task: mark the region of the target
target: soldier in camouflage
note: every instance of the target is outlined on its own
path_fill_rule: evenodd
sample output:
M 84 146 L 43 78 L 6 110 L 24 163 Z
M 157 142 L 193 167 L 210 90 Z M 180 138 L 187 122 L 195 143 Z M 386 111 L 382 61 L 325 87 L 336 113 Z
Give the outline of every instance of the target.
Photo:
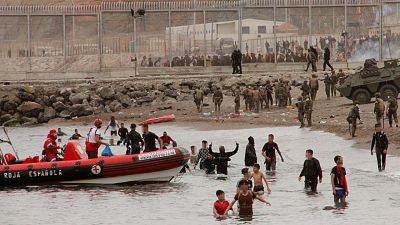
M 235 109 L 235 113 L 239 113 L 240 107 L 240 88 L 241 87 L 237 86 L 234 92 L 234 97 Z
M 391 96 L 389 96 L 388 101 L 388 106 L 387 115 L 389 120 L 389 124 L 391 128 L 393 124 L 393 119 L 397 127 L 398 127 L 398 123 L 397 112 L 398 106 L 397 99 L 395 97 Z
M 383 122 L 385 110 L 385 106 L 384 102 L 381 97 L 381 95 L 379 92 L 375 94 L 376 100 L 374 109 L 374 113 L 376 116 L 376 120 L 377 124 L 383 125 Z
M 297 101 L 296 106 L 298 109 L 298 117 L 299 121 L 301 124 L 300 128 L 303 128 L 305 126 L 304 121 L 305 105 L 303 99 L 303 97 L 299 96 L 298 99 L 298 103 Z
M 306 126 L 311 127 L 312 125 L 312 118 L 313 104 L 312 100 L 309 98 L 307 98 L 305 104 L 304 108 L 305 110 L 305 114 L 307 121 L 308 125 Z
M 357 128 L 357 119 L 360 120 L 361 120 L 360 117 L 358 103 L 356 102 L 354 102 L 354 106 L 351 109 L 347 118 L 347 120 L 349 123 L 349 128 L 351 124 L 351 127 L 350 134 L 352 137 L 356 137 L 355 133 Z

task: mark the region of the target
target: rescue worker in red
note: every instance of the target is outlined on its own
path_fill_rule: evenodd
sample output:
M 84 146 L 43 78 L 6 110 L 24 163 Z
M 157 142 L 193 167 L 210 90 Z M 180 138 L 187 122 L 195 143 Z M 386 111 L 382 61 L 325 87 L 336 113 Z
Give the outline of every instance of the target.
M 101 141 L 102 140 L 100 134 L 101 134 L 100 129 L 102 125 L 102 120 L 100 119 L 96 119 L 94 123 L 94 127 L 92 127 L 89 131 L 87 139 L 85 143 L 86 147 L 86 152 L 88 156 L 89 159 L 97 158 L 98 156 L 98 150 L 101 145 L 109 146 L 109 144 Z
M 172 143 L 170 142 L 174 143 L 175 141 L 168 135 L 166 131 L 164 131 L 162 136 L 160 138 L 162 141 L 163 145 L 163 149 L 167 149 L 167 147 Z
M 57 132 L 54 128 L 52 131 L 51 129 L 44 143 L 44 156 L 43 161 L 51 162 L 54 161 L 60 160 L 62 159 L 58 158 L 58 149 L 60 149 L 60 148 L 57 144 L 56 139 L 57 141 Z

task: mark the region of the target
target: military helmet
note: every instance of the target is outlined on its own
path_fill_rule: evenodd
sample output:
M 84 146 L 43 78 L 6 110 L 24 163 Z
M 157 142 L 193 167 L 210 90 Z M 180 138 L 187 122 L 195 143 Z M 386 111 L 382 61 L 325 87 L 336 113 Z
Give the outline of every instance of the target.
M 375 95 L 376 98 L 381 98 L 381 96 L 380 92 L 376 92 Z

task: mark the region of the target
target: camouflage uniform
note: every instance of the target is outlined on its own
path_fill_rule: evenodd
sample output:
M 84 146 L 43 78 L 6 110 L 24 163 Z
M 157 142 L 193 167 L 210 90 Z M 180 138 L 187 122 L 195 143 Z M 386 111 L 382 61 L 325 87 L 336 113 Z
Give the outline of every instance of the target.
M 374 112 L 376 116 L 376 120 L 377 124 L 383 125 L 382 121 L 384 116 L 385 110 L 385 106 L 384 102 L 381 98 L 380 94 L 377 93 L 376 96 L 376 100 L 374 110 Z
M 331 86 L 332 82 L 331 79 L 328 74 L 325 74 L 324 81 L 325 86 L 325 90 L 327 97 L 328 101 L 330 98 L 331 90 Z
M 234 98 L 235 108 L 235 113 L 238 113 L 240 109 L 240 88 L 239 86 L 235 89 L 234 93 L 234 97 L 236 98 Z
M 260 100 L 260 92 L 256 86 L 252 92 L 252 97 L 254 106 L 253 110 L 255 111 L 253 112 L 259 113 L 261 101 Z
M 219 86 L 215 92 L 214 91 L 213 102 L 215 107 L 215 111 L 216 113 L 220 113 L 220 109 L 223 99 L 223 95 L 220 89 L 220 88 Z
M 291 96 L 291 86 L 288 80 L 286 80 L 285 83 L 285 87 L 286 99 L 287 97 L 286 101 L 286 105 L 292 105 Z
M 248 111 L 251 109 L 251 107 L 250 109 L 252 99 L 251 98 L 251 90 L 247 87 L 244 91 L 243 95 L 244 95 L 245 106 L 245 110 Z
M 338 82 L 338 77 L 335 72 L 336 71 L 332 70 L 331 81 L 331 94 L 332 98 L 334 95 L 336 98 L 336 86 Z
M 398 123 L 397 112 L 398 106 L 397 99 L 395 97 L 389 96 L 388 103 L 388 107 L 387 114 L 389 121 L 390 128 L 391 126 L 392 128 L 393 120 L 398 128 Z
M 202 112 L 202 108 L 203 102 L 204 93 L 200 88 L 199 86 L 195 91 L 193 95 L 195 104 L 196 104 L 197 110 L 198 112 Z
M 313 103 L 311 99 L 307 98 L 307 100 L 306 100 L 304 108 L 305 108 L 305 114 L 308 124 L 307 126 L 310 127 L 312 126 L 312 115 L 313 107 Z
M 353 107 L 350 111 L 348 116 L 347 120 L 351 125 L 351 130 L 350 132 L 352 137 L 355 137 L 355 134 L 357 126 L 357 119 L 361 120 L 360 119 L 359 108 L 357 103 L 355 103 Z
M 301 87 L 300 88 L 301 92 L 302 90 L 302 97 L 304 98 L 309 97 L 310 93 L 310 88 L 308 84 L 307 85 L 307 81 L 304 81 Z
M 278 106 L 281 107 L 285 107 L 286 105 L 287 98 L 286 95 L 286 89 L 283 84 L 284 83 L 279 83 L 278 86 Z
M 271 85 L 269 80 L 268 80 L 265 88 L 267 97 L 267 107 L 268 109 L 270 104 L 272 107 L 273 103 L 273 96 L 272 98 L 273 90 L 273 86 Z
M 261 86 L 260 86 L 259 90 L 260 94 L 260 101 L 261 109 L 268 108 L 267 92 L 265 88 Z M 265 107 L 264 105 L 265 103 Z
M 305 105 L 302 97 L 298 97 L 298 103 L 297 101 L 296 106 L 298 109 L 298 118 L 301 124 L 300 128 L 303 128 L 305 126 L 304 121 Z

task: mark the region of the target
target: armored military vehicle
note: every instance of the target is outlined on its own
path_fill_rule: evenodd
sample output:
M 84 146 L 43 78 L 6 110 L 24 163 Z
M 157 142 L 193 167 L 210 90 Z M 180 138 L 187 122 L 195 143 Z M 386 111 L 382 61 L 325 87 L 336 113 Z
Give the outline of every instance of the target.
M 375 93 L 380 92 L 383 100 L 387 100 L 388 96 L 393 96 L 397 98 L 398 94 L 400 90 L 400 67 L 398 59 L 384 61 L 384 68 L 378 68 L 377 63 L 375 59 L 366 59 L 364 65 L 364 67 L 356 72 L 356 73 L 345 78 L 341 85 L 338 87 L 338 91 L 344 96 L 349 99 L 357 102 L 360 104 L 366 104 L 370 102 Z

